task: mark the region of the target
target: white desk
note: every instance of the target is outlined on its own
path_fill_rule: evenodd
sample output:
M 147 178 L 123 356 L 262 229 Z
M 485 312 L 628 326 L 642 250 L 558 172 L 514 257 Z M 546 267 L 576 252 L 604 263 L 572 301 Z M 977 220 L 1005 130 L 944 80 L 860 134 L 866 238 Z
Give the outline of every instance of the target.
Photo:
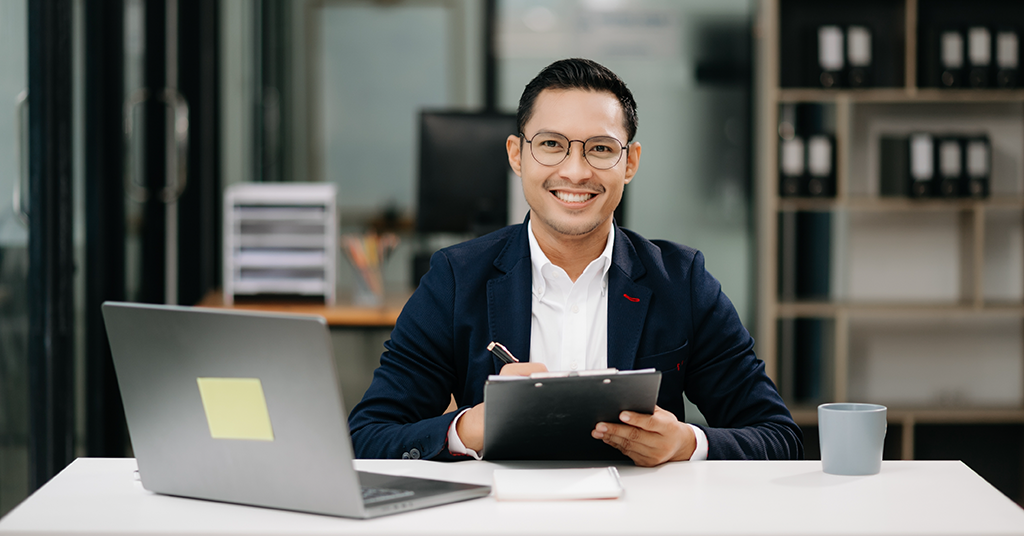
M 919 534 L 942 535 L 1024 534 L 1024 511 L 960 462 L 884 462 L 881 474 L 868 477 L 842 477 L 822 474 L 820 462 L 682 462 L 651 469 L 620 467 L 625 497 L 611 501 L 529 502 L 498 502 L 491 497 L 364 521 L 163 496 L 145 491 L 133 477 L 134 459 L 78 459 L 0 521 L 0 534 L 261 534 L 431 534 L 435 535 L 574 534 L 623 536 L 637 534 Z M 355 463 L 359 469 L 488 484 L 496 464 L 472 461 L 449 464 L 424 461 L 388 461 L 368 460 Z

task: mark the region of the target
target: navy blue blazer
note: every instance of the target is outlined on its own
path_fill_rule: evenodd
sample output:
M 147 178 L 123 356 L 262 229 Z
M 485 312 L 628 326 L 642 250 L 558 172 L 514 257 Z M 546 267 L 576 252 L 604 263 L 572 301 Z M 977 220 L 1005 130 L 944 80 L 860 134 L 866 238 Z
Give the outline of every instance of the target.
M 488 375 L 499 373 L 502 362 L 487 351 L 488 342 L 500 341 L 523 362 L 529 360 L 532 298 L 532 271 L 527 226 L 521 223 L 434 253 L 428 271 L 400 315 L 369 388 L 348 419 L 357 458 L 388 458 L 417 457 L 440 460 L 459 459 L 448 451 L 447 433 L 457 412 L 443 414 L 453 396 L 461 410 L 483 402 L 483 388 Z M 621 370 L 653 368 L 663 372 L 658 405 L 684 420 L 683 392 L 705 415 L 710 459 L 803 459 L 802 435 L 753 350 L 753 341 L 717 280 L 706 271 L 701 252 L 667 241 L 650 241 L 633 232 L 617 226 L 608 278 L 607 365 Z

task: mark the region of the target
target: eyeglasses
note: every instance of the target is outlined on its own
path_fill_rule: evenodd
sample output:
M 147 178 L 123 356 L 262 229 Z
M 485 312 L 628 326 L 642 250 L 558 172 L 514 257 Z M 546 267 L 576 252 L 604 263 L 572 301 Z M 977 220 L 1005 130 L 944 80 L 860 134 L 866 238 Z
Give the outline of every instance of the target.
M 549 132 L 539 132 L 532 139 L 527 139 L 525 135 L 520 132 L 519 136 L 530 145 L 532 155 L 537 162 L 546 166 L 556 166 L 565 160 L 569 155 L 572 143 L 577 142 L 583 144 L 583 155 L 586 161 L 594 168 L 600 170 L 606 170 L 615 166 L 620 160 L 625 146 L 615 138 L 606 136 L 600 136 L 592 137 L 586 140 L 570 140 L 561 134 Z

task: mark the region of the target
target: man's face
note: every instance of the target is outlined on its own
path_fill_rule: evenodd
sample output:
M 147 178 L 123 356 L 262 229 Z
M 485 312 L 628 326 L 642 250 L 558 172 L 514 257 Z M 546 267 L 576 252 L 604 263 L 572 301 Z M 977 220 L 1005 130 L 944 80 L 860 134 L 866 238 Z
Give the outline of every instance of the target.
M 638 142 L 631 144 L 617 164 L 605 170 L 596 169 L 583 158 L 583 143 L 572 142 L 569 156 L 555 166 L 543 166 L 533 157 L 529 143 L 511 135 L 506 142 L 511 167 L 522 179 L 524 193 L 531 210 L 531 219 L 535 230 L 560 238 L 583 237 L 593 234 L 606 235 L 611 224 L 611 216 L 621 199 L 624 186 L 632 179 L 638 168 L 640 149 Z M 624 145 L 627 137 L 621 104 L 612 93 L 576 89 L 562 90 L 547 89 L 541 92 L 535 100 L 531 117 L 525 125 L 523 134 L 531 140 L 540 132 L 561 134 L 570 140 L 586 140 L 598 136 L 611 136 Z

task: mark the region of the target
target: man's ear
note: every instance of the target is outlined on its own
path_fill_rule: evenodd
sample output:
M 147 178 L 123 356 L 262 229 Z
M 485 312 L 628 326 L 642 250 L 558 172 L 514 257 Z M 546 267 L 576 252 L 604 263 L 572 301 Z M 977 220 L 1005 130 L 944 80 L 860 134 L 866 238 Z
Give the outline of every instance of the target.
M 506 141 L 506 149 L 510 166 L 516 175 L 522 177 L 521 168 L 521 137 L 514 135 L 509 135 Z
M 632 179 L 638 170 L 641 153 L 641 146 L 639 142 L 632 142 L 627 149 L 627 159 L 625 177 L 625 183 L 628 184 Z

